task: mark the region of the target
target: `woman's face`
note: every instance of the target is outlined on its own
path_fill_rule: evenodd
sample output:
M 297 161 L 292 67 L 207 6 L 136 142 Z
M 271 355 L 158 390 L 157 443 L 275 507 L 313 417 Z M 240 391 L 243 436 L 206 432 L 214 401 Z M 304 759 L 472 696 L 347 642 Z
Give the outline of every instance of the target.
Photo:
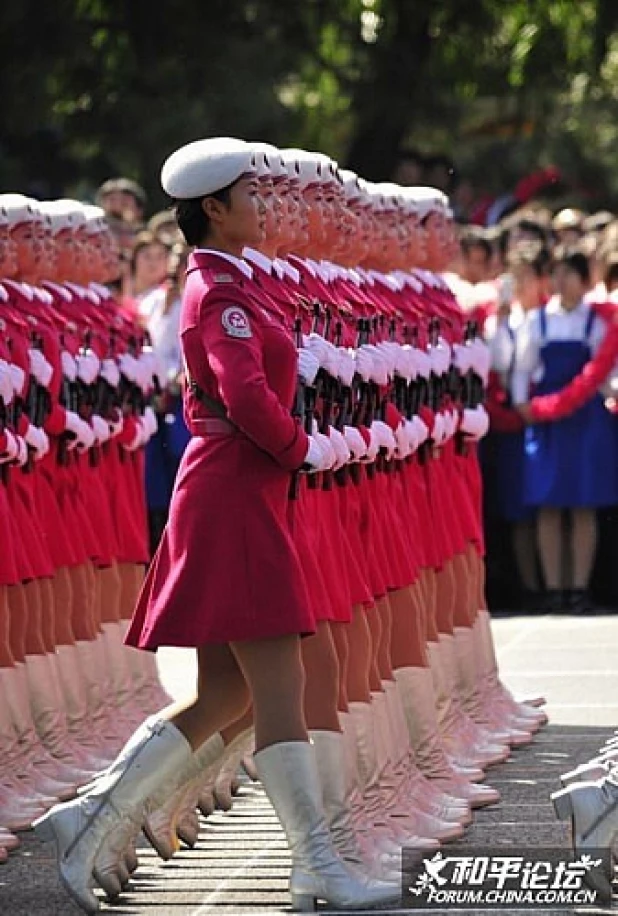
M 253 247 L 259 247 L 264 238 L 266 219 L 266 208 L 259 192 L 259 180 L 254 175 L 240 178 L 232 187 L 230 193 L 229 205 L 217 208 L 217 219 L 213 221 L 223 241 L 239 252 L 246 246 Z
M 0 224 L 0 271 L 2 276 L 11 277 L 15 276 L 18 270 L 17 247 L 15 242 L 12 237 L 9 224 L 7 223 Z
M 543 296 L 543 284 L 542 277 L 539 276 L 532 266 L 528 264 L 519 264 L 513 268 L 515 298 L 519 301 L 522 306 L 526 307 L 533 303 L 537 306 L 541 303 Z
M 134 269 L 134 275 L 136 280 L 146 288 L 158 286 L 165 278 L 167 273 L 168 250 L 164 245 L 158 242 L 145 245 L 139 249 L 135 256 Z
M 565 264 L 558 264 L 555 268 L 552 275 L 552 279 L 554 290 L 561 299 L 569 303 L 577 304 L 583 297 L 586 291 L 587 287 L 578 272 L 574 270 Z
M 18 275 L 25 279 L 39 276 L 39 271 L 44 259 L 44 243 L 42 227 L 38 220 L 17 224 L 12 231 L 12 237 L 15 247 L 18 264 Z
M 259 181 L 259 192 L 262 203 L 264 207 L 264 240 L 269 241 L 275 240 L 279 238 L 282 215 L 282 200 L 276 192 L 272 179 L 268 177 L 261 177 Z

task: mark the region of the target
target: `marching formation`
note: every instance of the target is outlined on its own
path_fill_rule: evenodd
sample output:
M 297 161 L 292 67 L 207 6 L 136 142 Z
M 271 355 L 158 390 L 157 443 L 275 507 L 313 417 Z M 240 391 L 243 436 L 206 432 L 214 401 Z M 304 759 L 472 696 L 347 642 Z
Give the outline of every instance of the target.
M 222 138 L 189 144 L 166 160 L 161 183 L 176 203 L 177 222 L 191 247 L 179 329 L 186 377 L 184 408 L 191 439 L 181 462 L 166 528 L 142 586 L 146 531 L 141 462 L 143 446 L 154 430 L 148 402 L 161 378 L 146 339 L 103 286 L 114 253 L 99 214 L 67 200 L 43 205 L 12 195 L 0 198 L 5 229 L 1 244 L 5 294 L 3 356 L 5 543 L 24 548 L 3 566 L 3 679 L 17 684 L 15 703 L 2 710 L 2 741 L 15 750 L 0 800 L 0 824 L 22 829 L 55 800 L 64 800 L 34 823 L 39 836 L 56 842 L 60 873 L 67 890 L 87 913 L 99 909 L 98 887 L 115 899 L 136 867 L 135 841 L 141 830 L 163 859 L 198 840 L 198 813 L 231 807 L 239 764 L 262 782 L 285 832 L 294 864 L 289 884 L 295 909 L 312 909 L 318 899 L 338 908 L 369 907 L 399 898 L 400 850 L 427 851 L 462 835 L 474 809 L 500 801 L 484 776 L 545 723 L 541 697 L 518 703 L 499 680 L 484 592 L 481 486 L 476 446 L 489 427 L 483 403 L 490 353 L 440 275 L 451 259 L 455 237 L 447 198 L 438 190 L 367 183 L 320 154 Z M 110 764 L 109 759 L 141 717 L 161 705 L 150 654 L 119 645 L 131 613 L 126 642 L 145 651 L 175 644 L 198 649 L 197 696 L 147 717 Z M 31 806 L 17 824 L 18 795 Z

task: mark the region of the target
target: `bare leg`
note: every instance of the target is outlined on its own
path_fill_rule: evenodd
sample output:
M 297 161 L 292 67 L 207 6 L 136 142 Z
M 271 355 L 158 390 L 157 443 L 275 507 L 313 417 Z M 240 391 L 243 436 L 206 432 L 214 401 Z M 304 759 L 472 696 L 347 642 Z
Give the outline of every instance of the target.
M 32 655 L 34 654 L 41 655 L 47 654 L 42 632 L 42 621 L 41 623 L 42 612 L 41 593 L 39 587 L 39 581 L 31 581 L 23 586 L 24 595 L 28 610 L 28 624 L 25 636 L 25 655 Z
M 26 635 L 28 631 L 29 611 L 24 585 L 15 585 L 8 588 L 7 593 L 10 621 L 9 631 L 11 652 L 16 661 L 23 662 L 26 654 Z
M 321 620 L 317 625 L 316 634 L 301 640 L 301 654 L 307 682 L 304 697 L 304 713 L 308 727 L 314 729 L 339 731 L 339 722 L 337 714 L 337 706 L 339 694 L 339 662 L 329 623 Z
M 424 633 L 421 621 L 421 612 L 412 587 L 392 592 L 389 598 L 392 614 L 392 624 L 390 650 L 393 669 L 411 666 L 418 667 L 423 667 L 427 665 Z
M 194 749 L 198 748 L 213 734 L 230 725 L 244 715 L 249 706 L 250 700 L 248 687 L 231 648 L 226 645 L 208 645 L 197 650 L 198 664 L 197 694 L 189 702 L 173 704 L 164 711 L 163 716 L 172 721 L 183 733 Z
M 350 663 L 350 650 L 348 636 L 348 623 L 344 623 L 332 621 L 329 624 L 338 660 L 339 676 L 339 689 L 337 706 L 339 710 L 346 711 L 348 707 L 347 682 L 348 674 L 348 670 Z
M 572 509 L 571 514 L 571 549 L 573 584 L 574 589 L 588 589 L 596 554 L 597 542 L 597 523 L 595 510 L 585 509 Z
M 75 641 L 72 626 L 73 600 L 73 590 L 69 570 L 65 567 L 61 567 L 56 572 L 53 583 L 55 606 L 55 645 L 73 645 Z
M 102 623 L 108 623 L 120 621 L 120 611 L 121 593 L 122 585 L 120 575 L 116 563 L 111 566 L 100 570 L 99 575 L 101 590 L 100 614 Z
M 369 682 L 370 690 L 376 691 L 381 689 L 381 682 L 378 658 L 382 627 L 380 615 L 377 608 L 372 608 L 367 611 L 366 617 L 369 628 L 371 653 L 370 657 Z
M 537 521 L 537 535 L 542 569 L 546 588 L 552 590 L 560 589 L 561 579 L 561 544 L 562 516 L 560 510 L 551 508 L 543 508 L 539 510 Z
M 514 523 L 512 534 L 514 554 L 519 575 L 524 588 L 531 592 L 537 591 L 540 586 L 537 562 L 538 555 L 536 541 L 534 535 L 535 523 L 532 519 Z
M 39 582 L 39 590 L 41 601 L 41 613 L 40 617 L 41 635 L 46 653 L 53 653 L 55 650 L 55 608 L 54 591 L 51 579 L 41 579 Z
M 350 650 L 350 661 L 347 674 L 347 695 L 350 702 L 354 701 L 369 702 L 371 698 L 369 682 L 372 663 L 372 653 L 371 634 L 368 621 L 368 615 L 363 608 L 358 607 L 353 610 L 352 620 L 348 626 L 348 638 Z M 369 610 L 369 614 L 374 612 Z
M 11 651 L 10 636 L 10 616 L 8 600 L 8 586 L 0 586 L 0 667 L 13 667 L 15 660 Z
M 278 742 L 308 741 L 303 711 L 304 678 L 299 637 L 292 635 L 274 639 L 234 643 L 231 648 L 248 685 L 253 699 L 256 752 Z

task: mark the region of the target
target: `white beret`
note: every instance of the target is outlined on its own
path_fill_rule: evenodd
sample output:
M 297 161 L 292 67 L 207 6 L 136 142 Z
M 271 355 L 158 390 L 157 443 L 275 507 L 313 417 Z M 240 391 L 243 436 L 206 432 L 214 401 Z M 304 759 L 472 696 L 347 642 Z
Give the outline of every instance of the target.
M 73 229 L 84 224 L 85 218 L 83 213 L 84 207 L 79 201 L 68 199 L 58 199 L 60 200 L 44 201 L 37 204 L 39 211 L 49 218 L 52 230 L 54 234 L 66 228 Z
M 264 166 L 267 170 L 267 172 L 273 179 L 284 178 L 288 178 L 288 171 L 283 160 L 281 153 L 278 149 L 270 144 L 262 142 L 250 142 L 252 148 L 258 155 L 257 165 L 258 171 L 258 175 L 262 174 L 260 170 L 262 166 L 260 164 L 260 154 L 264 155 Z
M 404 199 L 401 186 L 392 182 L 381 182 L 374 185 L 374 188 L 377 193 L 381 194 L 385 202 L 385 208 L 388 210 L 397 210 L 404 205 Z
M 172 153 L 164 163 L 161 172 L 161 183 L 164 190 L 175 199 L 201 198 L 226 188 L 246 173 L 255 172 L 254 154 L 251 145 L 235 138 L 218 137 L 195 141 L 184 146 Z
M 87 234 L 95 234 L 106 231 L 108 227 L 106 217 L 105 210 L 98 206 L 90 204 L 82 204 L 81 207 L 84 218 L 85 227 Z
M 40 220 L 37 201 L 18 193 L 7 193 L 5 194 L 0 194 L 0 207 L 4 212 L 5 219 L 10 225 L 14 225 Z
M 407 196 L 415 202 L 419 214 L 422 219 L 431 213 L 440 213 L 445 215 L 448 207 L 448 196 L 438 189 L 424 186 L 413 186 L 406 189 Z
M 315 186 L 321 184 L 321 164 L 314 154 L 301 149 L 291 148 L 281 150 L 281 154 L 290 178 L 296 177 L 299 180 L 301 189 L 303 190 L 311 186 Z
M 318 152 L 312 152 L 311 155 L 316 159 L 320 166 L 320 180 L 322 184 L 336 184 L 341 185 L 341 180 L 339 176 L 339 171 L 337 162 L 325 154 Z
M 349 202 L 356 201 L 360 199 L 362 195 L 361 187 L 358 176 L 355 172 L 347 169 L 339 169 L 339 176 L 341 180 L 346 200 Z

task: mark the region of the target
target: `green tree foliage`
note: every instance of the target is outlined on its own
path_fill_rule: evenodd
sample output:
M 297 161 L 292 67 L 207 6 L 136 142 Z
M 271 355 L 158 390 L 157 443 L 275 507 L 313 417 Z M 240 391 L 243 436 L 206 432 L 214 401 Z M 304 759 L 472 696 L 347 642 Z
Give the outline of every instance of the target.
M 411 144 L 426 152 L 448 151 L 471 173 L 498 187 L 538 163 L 556 162 L 578 181 L 601 188 L 606 180 L 618 191 L 614 161 L 618 100 L 618 2 L 611 0 L 251 0 L 5 0 L 0 7 L 0 88 L 3 104 L 0 167 L 4 187 L 24 186 L 43 196 L 66 191 L 86 193 L 111 174 L 125 173 L 141 180 L 157 202 L 157 174 L 161 161 L 174 146 L 193 138 L 221 133 L 323 149 L 372 178 L 390 175 L 402 146 Z

